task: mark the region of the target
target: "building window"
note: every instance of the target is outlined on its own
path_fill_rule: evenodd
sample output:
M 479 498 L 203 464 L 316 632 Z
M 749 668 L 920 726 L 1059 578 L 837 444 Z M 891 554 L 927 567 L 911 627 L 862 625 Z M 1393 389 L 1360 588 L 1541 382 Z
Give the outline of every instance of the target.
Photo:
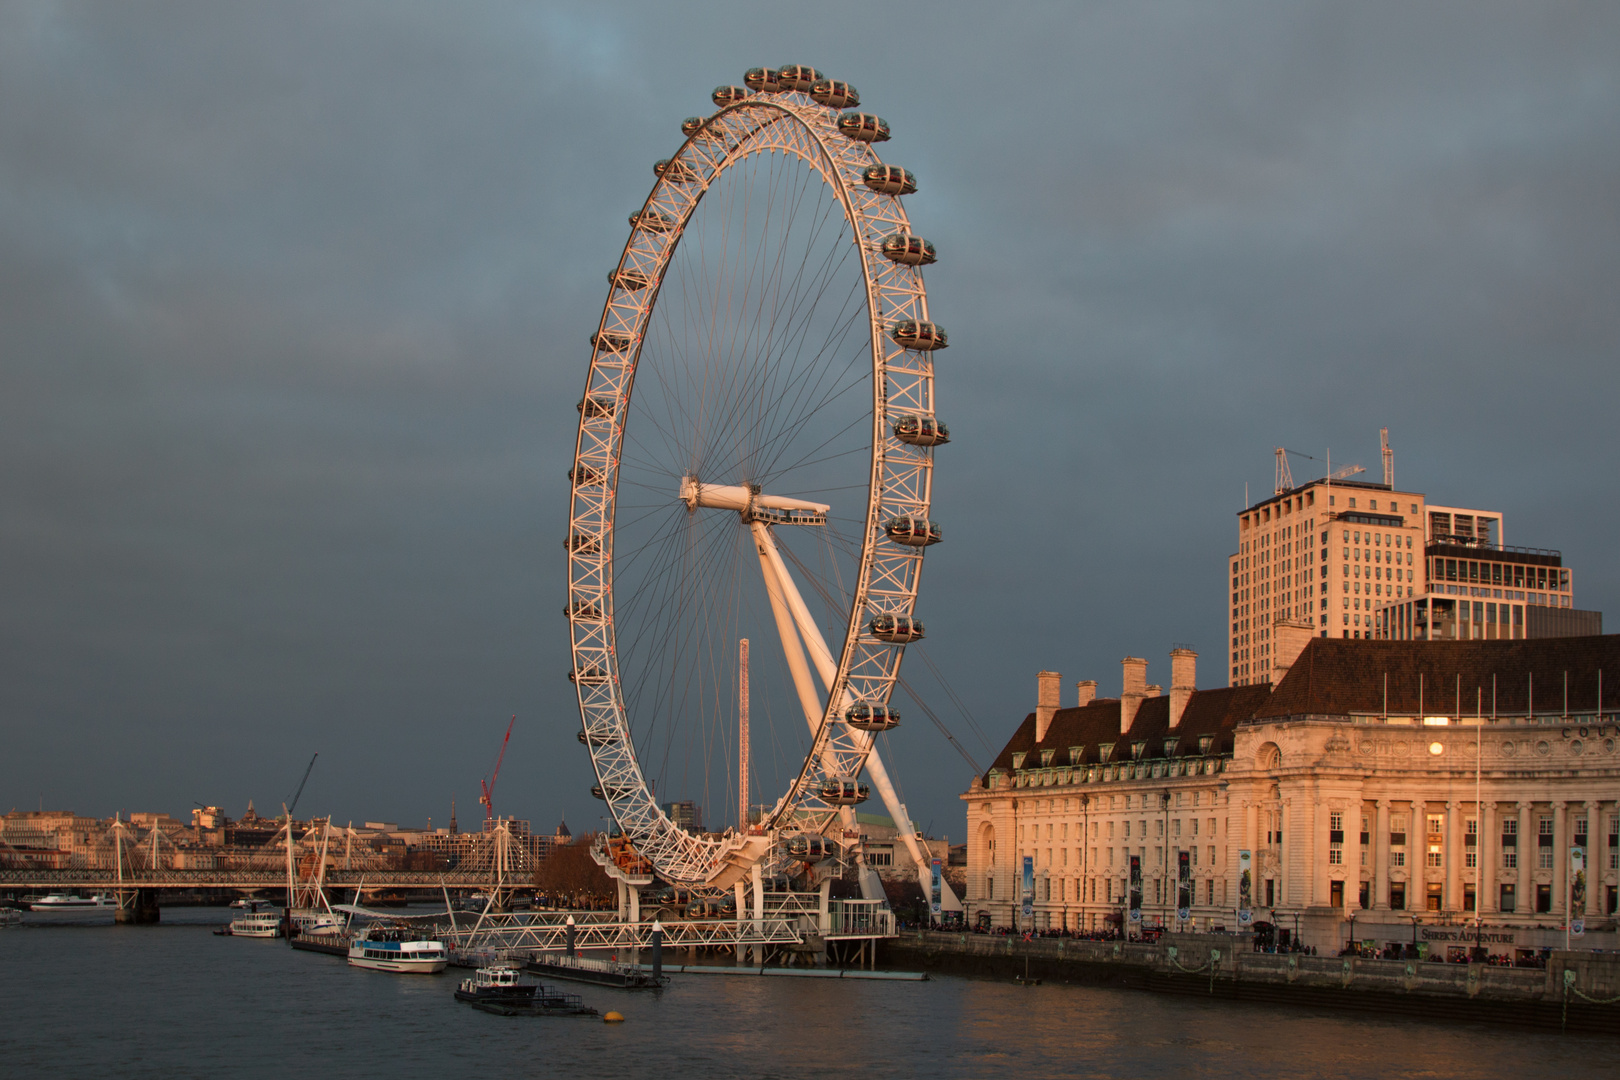
M 1515 912 L 1516 898 L 1516 888 L 1514 884 L 1505 883 L 1500 886 L 1499 911 L 1505 914 L 1511 914 Z
M 1501 844 L 1502 848 L 1502 867 L 1509 869 L 1517 868 L 1517 843 L 1518 821 L 1512 818 L 1502 820 Z
M 1537 914 L 1551 914 L 1551 884 L 1536 884 L 1535 910 Z
M 1554 819 L 1550 816 L 1543 816 L 1538 819 L 1538 869 L 1552 869 L 1554 860 Z

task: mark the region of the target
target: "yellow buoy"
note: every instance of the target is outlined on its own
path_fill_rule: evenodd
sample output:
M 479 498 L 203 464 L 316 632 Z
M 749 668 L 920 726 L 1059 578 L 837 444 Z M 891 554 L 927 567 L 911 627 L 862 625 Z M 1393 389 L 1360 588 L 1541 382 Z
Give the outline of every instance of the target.
M 616 1011 L 609 1011 L 603 1017 L 604 1023 L 622 1023 L 625 1019 L 623 1015 Z

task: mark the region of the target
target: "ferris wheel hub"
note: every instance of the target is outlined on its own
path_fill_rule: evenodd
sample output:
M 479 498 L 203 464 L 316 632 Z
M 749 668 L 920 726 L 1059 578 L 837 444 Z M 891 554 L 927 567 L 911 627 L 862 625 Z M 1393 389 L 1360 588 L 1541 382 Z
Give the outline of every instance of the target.
M 830 505 L 789 497 L 762 494 L 757 485 L 717 485 L 702 483 L 695 477 L 688 475 L 681 478 L 679 498 L 693 513 L 699 506 L 736 511 L 747 521 L 759 520 L 768 524 L 825 524 Z

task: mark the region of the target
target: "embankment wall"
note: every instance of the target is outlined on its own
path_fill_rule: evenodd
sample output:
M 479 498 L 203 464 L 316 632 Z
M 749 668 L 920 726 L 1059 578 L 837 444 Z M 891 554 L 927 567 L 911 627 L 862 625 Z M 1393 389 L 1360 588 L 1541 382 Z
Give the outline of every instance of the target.
M 1620 1035 L 1620 955 L 1556 951 L 1545 970 L 1463 964 L 1254 952 L 1248 935 L 1169 934 L 1153 945 L 1051 938 L 1023 939 L 985 935 L 910 931 L 882 944 L 881 960 L 886 966 L 991 978 L 1028 977 L 1045 981 L 1109 985 L 1160 993 L 1207 996 L 1265 1004 L 1301 1005 L 1403 1014 L 1422 1019 L 1485 1021 Z

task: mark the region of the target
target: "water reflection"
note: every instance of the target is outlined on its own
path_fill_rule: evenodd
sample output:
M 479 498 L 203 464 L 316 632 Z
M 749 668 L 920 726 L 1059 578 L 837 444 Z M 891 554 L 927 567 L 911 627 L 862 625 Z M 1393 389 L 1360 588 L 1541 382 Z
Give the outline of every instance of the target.
M 223 913 L 170 909 L 159 927 L 57 926 L 0 932 L 0 1056 L 6 1077 L 89 1075 L 100 1077 L 279 1077 L 308 1074 L 399 1079 L 461 1075 L 597 1077 L 623 1071 L 664 1080 L 698 1077 L 1038 1077 L 1401 1077 L 1613 1076 L 1613 1040 L 1535 1030 L 1424 1022 L 1417 1002 L 1411 1019 L 1167 997 L 1131 991 L 1058 985 L 1025 988 L 1007 983 L 944 978 L 922 983 L 685 976 L 657 997 L 578 987 L 590 1005 L 624 1012 L 626 1025 L 488 1016 L 457 1004 L 450 997 L 456 976 L 397 976 L 348 968 L 341 959 L 294 952 L 280 942 L 212 937 L 205 922 L 225 921 Z

